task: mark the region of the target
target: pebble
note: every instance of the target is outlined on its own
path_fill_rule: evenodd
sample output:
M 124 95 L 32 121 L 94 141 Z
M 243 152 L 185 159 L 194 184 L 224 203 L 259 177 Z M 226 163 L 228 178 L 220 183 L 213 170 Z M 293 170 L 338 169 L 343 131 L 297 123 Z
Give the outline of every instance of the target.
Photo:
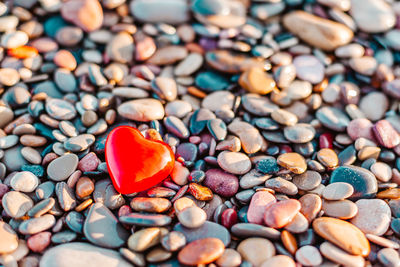
M 377 255 L 379 261 L 385 266 L 398 266 L 400 261 L 400 259 L 399 255 L 397 251 L 391 248 L 384 248 L 380 250 Z
M 186 243 L 186 239 L 184 235 L 182 233 L 174 231 L 172 231 L 167 234 L 163 236 L 160 242 L 161 244 L 166 250 L 171 251 L 177 251 L 184 247 Z
M 110 59 L 120 63 L 128 63 L 132 61 L 135 47 L 134 46 L 134 40 L 132 36 L 126 32 L 121 32 L 117 34 L 107 43 L 106 50 L 105 50 Z
M 18 237 L 14 230 L 12 229 L 10 225 L 2 221 L 1 223 L 0 221 L 0 253 L 3 254 L 10 253 L 17 249 L 18 245 Z
M 192 74 L 198 70 L 202 65 L 204 60 L 202 55 L 198 53 L 190 53 L 189 55 L 176 66 L 174 70 L 174 74 L 177 76 L 188 76 Z
M 284 266 L 291 267 L 295 267 L 296 265 L 292 258 L 286 255 L 276 255 L 263 262 L 260 266 L 263 267 L 275 267 Z
M 372 164 L 370 168 L 371 172 L 375 175 L 378 180 L 382 182 L 388 182 L 392 177 L 392 171 L 390 167 L 390 166 L 385 163 L 381 162 L 377 162 L 373 164 Z
M 350 166 L 341 166 L 334 170 L 332 173 L 330 181 L 331 184 L 338 182 L 344 182 L 349 184 L 353 186 L 354 192 L 351 197 L 353 199 L 365 198 L 369 198 L 373 197 L 376 193 L 378 188 L 377 187 L 377 181 L 374 175 L 369 171 L 363 168 L 349 165 Z
M 69 151 L 74 152 L 81 152 L 85 150 L 89 147 L 95 142 L 95 138 L 94 135 L 90 134 L 82 134 L 75 137 L 72 137 L 65 141 L 64 144 L 64 148 Z
M 139 0 L 131 3 L 130 6 L 130 10 L 134 17 L 144 22 L 153 23 L 160 23 L 160 22 L 174 25 L 186 22 L 189 18 L 189 9 L 188 4 L 184 1 L 179 0 L 177 1 L 172 0 L 162 1 L 157 0 L 148 2 L 149 1 Z
M 40 266 L 47 267 L 53 266 L 56 267 L 65 267 L 69 266 L 84 267 L 89 265 L 93 266 L 128 267 L 132 265 L 122 258 L 122 256 L 117 252 L 109 249 L 101 248 L 87 243 L 75 242 L 71 243 L 63 244 L 52 248 L 46 251 L 43 255 L 40 261 Z
M 272 194 L 267 191 L 258 191 L 252 196 L 247 213 L 247 218 L 250 223 L 258 224 L 262 225 L 264 221 L 264 215 L 266 210 L 269 205 L 276 202 L 275 198 Z
M 50 179 L 54 180 L 55 181 L 62 181 L 67 179 L 76 169 L 78 165 L 78 157 L 74 154 L 67 154 L 62 156 L 51 161 L 47 168 L 47 173 Z
M 294 176 L 292 182 L 296 185 L 298 189 L 307 191 L 315 189 L 321 182 L 321 176 L 318 172 L 314 171 L 307 171 L 302 174 Z
M 321 217 L 313 221 L 313 228 L 316 233 L 325 239 L 333 243 L 349 253 L 354 255 L 358 255 L 365 256 L 369 254 L 370 250 L 370 246 L 368 241 L 365 237 L 361 230 L 352 224 L 348 222 L 338 219 L 326 217 Z M 341 231 L 337 231 L 338 228 Z
M 365 262 L 364 258 L 361 256 L 357 256 L 348 254 L 348 253 L 329 242 L 323 242 L 320 247 L 321 254 L 330 260 L 339 264 L 341 264 L 345 266 L 354 267 L 360 267 L 364 266 Z
M 171 202 L 167 199 L 163 198 L 151 198 L 141 197 L 137 197 L 131 200 L 130 206 L 136 211 L 142 212 L 140 211 L 149 212 L 154 212 L 159 213 L 167 211 L 171 206 Z
M 284 16 L 283 23 L 286 28 L 293 33 L 298 35 L 302 40 L 311 45 L 324 50 L 330 51 L 335 49 L 340 46 L 347 44 L 353 39 L 353 32 L 345 26 L 336 22 L 318 17 L 302 11 L 294 11 Z
M 21 234 L 30 235 L 36 234 L 40 232 L 44 231 L 52 227 L 56 222 L 56 220 L 54 216 L 50 214 L 45 214 L 45 215 L 35 218 L 29 219 L 24 221 L 19 225 L 18 229 Z
M 292 126 L 288 126 L 284 128 L 284 135 L 286 139 L 294 143 L 306 143 L 310 141 L 314 138 L 315 134 L 315 129 L 308 124 L 303 123 L 299 123 Z
M 39 184 L 39 179 L 32 173 L 27 171 L 23 171 L 16 174 L 11 178 L 10 183 L 11 186 L 14 190 L 22 192 L 27 193 L 33 192 L 37 187 Z
M 21 31 L 11 31 L 13 32 L 5 33 L 3 34 L 1 38 L 0 42 L 3 48 L 4 47 L 9 49 L 13 48 L 17 48 L 22 46 L 28 43 L 29 38 L 27 34 L 25 32 Z
M 239 137 L 243 149 L 246 153 L 250 154 L 254 153 L 260 150 L 263 144 L 263 139 L 259 132 L 255 127 L 248 123 L 240 121 L 234 121 L 228 125 L 228 130 L 230 131 Z
M 61 9 L 61 14 L 64 19 L 68 21 L 73 23 L 84 31 L 89 32 L 94 31 L 100 28 L 103 22 L 103 11 L 100 3 L 96 0 L 86 0 L 82 1 L 78 0 L 72 0 L 74 1 L 69 1 L 62 4 Z
M 29 248 L 31 250 L 38 253 L 41 253 L 50 245 L 51 241 L 51 235 L 53 235 L 49 232 L 43 232 L 36 234 L 28 238 L 27 243 L 27 245 Z
M 118 107 L 118 113 L 123 117 L 132 120 L 144 122 L 154 120 L 158 120 L 164 118 L 164 109 L 160 101 L 153 99 L 136 99 L 138 100 L 133 100 L 125 102 Z
M 58 99 L 51 99 L 47 101 L 46 102 L 46 106 L 45 104 L 46 112 L 53 118 L 59 120 L 69 120 L 73 119 L 76 115 L 76 111 L 73 105 L 70 103 L 64 100 Z
M 223 170 L 215 169 L 209 169 L 205 174 L 204 185 L 208 187 L 215 193 L 223 197 L 231 197 L 235 195 L 238 191 L 239 187 L 239 183 L 238 178 L 234 175 L 221 171 Z
M 377 62 L 375 58 L 367 56 L 363 56 L 365 57 L 355 58 L 351 58 L 349 61 L 349 66 L 355 71 L 363 75 L 369 76 L 373 75 L 377 67 Z
M 383 118 L 386 111 L 388 110 L 389 106 L 389 100 L 386 95 L 380 92 L 372 92 L 368 94 L 361 98 L 359 105 L 359 107 L 363 113 L 366 117 L 367 118 L 372 121 L 376 121 L 381 119 Z M 370 109 L 371 105 L 373 105 L 374 109 L 372 110 Z
M 310 193 L 306 194 L 299 199 L 301 206 L 300 212 L 305 216 L 308 221 L 309 222 L 310 222 L 315 218 L 316 218 L 322 207 L 322 201 L 321 199 L 318 195 Z
M 253 67 L 248 69 L 240 75 L 239 83 L 244 89 L 250 93 L 253 93 L 263 95 L 270 93 L 275 87 L 275 82 L 273 78 L 261 68 L 257 68 Z
M 274 228 L 281 228 L 291 222 L 299 211 L 300 211 L 301 205 L 299 201 L 292 199 L 287 200 L 283 200 L 275 203 L 271 203 L 266 209 L 264 215 L 264 221 L 267 226 Z
M 371 121 L 365 118 L 359 118 L 352 120 L 348 125 L 347 129 L 347 133 L 353 140 L 357 140 L 358 138 L 362 138 L 370 140 L 374 140 L 373 132 L 372 129 L 373 125 Z
M 192 265 L 207 264 L 212 262 L 219 258 L 224 252 L 225 247 L 221 240 L 214 238 L 204 238 L 192 242 L 185 246 L 178 254 L 178 259 L 180 263 L 187 265 Z
M 377 141 L 383 146 L 387 148 L 392 148 L 400 144 L 400 137 L 398 133 L 397 132 L 387 120 L 381 120 L 377 122 L 376 122 L 374 126 L 373 127 L 373 132 L 375 136 Z
M 369 33 L 377 33 L 389 30 L 395 25 L 396 20 L 395 15 L 392 10 L 390 6 L 385 2 L 381 0 L 377 1 L 367 0 L 368 1 L 355 0 L 351 0 L 351 6 L 350 13 L 358 27 L 363 31 Z M 373 17 L 370 16 L 373 15 Z
M 231 240 L 230 234 L 227 229 L 219 224 L 209 221 L 205 221 L 201 227 L 195 228 L 187 228 L 180 224 L 176 224 L 173 229 L 174 231 L 181 232 L 186 238 L 187 242 L 191 242 L 199 239 L 206 238 L 217 238 L 221 240 L 226 247 L 229 244 Z
M 304 158 L 299 154 L 294 152 L 289 152 L 291 153 L 286 153 L 279 156 L 277 160 L 277 163 L 281 166 L 296 174 L 301 174 L 305 172 L 307 168 L 307 165 Z
M 288 126 L 294 126 L 298 121 L 298 119 L 296 115 L 286 110 L 282 109 L 275 109 L 277 110 L 273 110 L 271 114 L 271 118 L 275 121 L 281 124 Z
M 247 155 L 244 154 L 240 152 L 236 152 L 224 151 L 218 155 L 218 165 L 224 170 L 229 173 L 236 174 L 244 174 L 248 172 L 251 168 L 251 162 Z
M 2 205 L 6 213 L 13 218 L 20 218 L 24 216 L 33 206 L 34 205 L 33 200 L 26 195 L 26 194 L 16 191 L 10 191 L 5 194 L 2 198 Z
M 7 124 L 13 120 L 14 116 L 14 114 L 10 108 L 4 106 L 0 106 L 0 128 L 2 128 L 7 125 Z
M 94 203 L 90 208 L 83 227 L 83 232 L 86 238 L 91 242 L 96 245 L 107 248 L 115 248 L 119 247 L 125 243 L 129 235 L 127 231 L 119 224 L 117 219 L 107 207 L 100 203 Z
M 240 242 L 237 248 L 237 250 L 240 254 L 243 260 L 250 262 L 253 266 L 259 266 L 259 265 L 275 255 L 276 251 L 274 246 L 272 242 L 267 239 L 263 238 L 255 237 L 251 237 L 253 238 L 248 238 Z
M 319 251 L 316 247 L 308 245 L 302 247 L 297 250 L 295 256 L 297 261 L 301 263 L 302 265 L 307 266 L 318 266 L 322 263 L 323 259 Z
M 348 125 L 350 121 L 346 114 L 342 111 L 339 109 L 332 107 L 322 107 L 316 112 L 316 116 L 319 121 L 326 127 L 331 130 L 341 132 L 345 130 Z
M 346 220 L 355 217 L 358 211 L 358 206 L 353 202 L 349 200 L 342 200 L 332 201 L 324 200 L 322 205 L 322 209 L 324 212 L 324 214 L 328 216 Z
M 222 255 L 216 260 L 216 264 L 221 267 L 236 267 L 240 265 L 242 261 L 241 256 L 236 250 L 230 248 L 226 248 L 228 249 L 225 249 Z
M 339 160 L 337 155 L 334 150 L 327 148 L 323 148 L 317 152 L 317 157 L 318 161 L 324 165 L 326 167 L 331 169 L 335 167 L 339 164 Z
M 293 65 L 295 66 L 296 70 L 296 74 L 299 79 L 310 82 L 310 83 L 315 84 L 319 83 L 323 80 L 324 76 L 324 67 L 317 57 L 310 55 L 300 55 L 302 56 L 297 56 L 293 61 Z
M 348 183 L 344 182 L 336 182 L 334 183 L 328 184 L 324 189 L 322 195 L 325 199 L 330 200 L 340 200 L 348 198 L 354 193 L 354 189 L 352 185 Z
M 280 108 L 272 102 L 266 97 L 261 96 L 256 94 L 247 94 L 242 96 L 242 104 L 245 109 L 249 112 L 256 115 L 262 116 L 266 116 L 271 114 L 274 110 L 275 110 Z
M 358 208 L 358 212 L 356 216 L 351 220 L 351 223 L 358 227 L 362 231 L 366 234 L 373 234 L 379 236 L 383 235 L 388 229 L 390 224 L 391 218 L 391 211 L 389 205 L 384 201 L 380 199 L 361 199 L 355 202 Z

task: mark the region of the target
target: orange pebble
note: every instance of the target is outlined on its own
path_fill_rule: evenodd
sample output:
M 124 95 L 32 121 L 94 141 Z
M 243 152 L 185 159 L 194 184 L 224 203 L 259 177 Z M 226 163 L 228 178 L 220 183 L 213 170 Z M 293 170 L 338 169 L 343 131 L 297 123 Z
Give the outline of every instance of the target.
M 20 46 L 20 47 L 8 49 L 8 55 L 19 59 L 23 59 L 35 56 L 38 54 L 38 50 L 36 48 L 28 46 Z

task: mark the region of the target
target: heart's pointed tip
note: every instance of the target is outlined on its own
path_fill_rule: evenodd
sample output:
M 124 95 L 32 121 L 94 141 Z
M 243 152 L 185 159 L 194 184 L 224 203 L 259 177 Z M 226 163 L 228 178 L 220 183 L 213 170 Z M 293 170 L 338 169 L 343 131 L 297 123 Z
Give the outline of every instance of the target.
M 174 153 L 169 145 L 161 141 L 148 140 L 142 135 L 138 129 L 130 126 L 119 126 L 112 130 L 109 134 L 106 140 L 105 153 L 106 164 L 113 184 L 116 191 L 122 194 L 129 194 L 144 191 L 156 185 L 166 179 L 173 170 L 175 161 Z

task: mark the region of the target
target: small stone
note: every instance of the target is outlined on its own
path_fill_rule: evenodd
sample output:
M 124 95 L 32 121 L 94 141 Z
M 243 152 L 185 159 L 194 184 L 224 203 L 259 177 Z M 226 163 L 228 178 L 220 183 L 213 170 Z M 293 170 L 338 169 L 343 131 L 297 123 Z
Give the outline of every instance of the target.
M 321 182 L 321 176 L 318 172 L 312 171 L 307 171 L 302 174 L 294 176 L 292 182 L 299 188 L 297 189 L 308 191 L 315 189 Z
M 302 247 L 297 250 L 295 256 L 297 261 L 301 263 L 302 265 L 307 266 L 317 266 L 321 264 L 323 260 L 322 256 L 317 248 L 313 246 L 308 245 Z
M 333 168 L 337 166 L 339 162 L 338 156 L 337 155 L 334 150 L 327 148 L 323 148 L 317 152 L 317 157 L 318 161 L 328 168 Z
M 254 237 L 252 238 L 248 238 L 240 242 L 237 248 L 237 250 L 241 255 L 243 259 L 249 262 L 255 266 L 259 266 L 259 265 L 275 255 L 275 248 L 272 242 L 264 238 Z
M 341 219 L 350 219 L 357 215 L 358 210 L 357 205 L 352 202 L 353 201 L 346 200 L 342 200 L 332 201 L 324 200 L 322 205 L 322 209 L 327 216 L 333 217 Z
M 130 205 L 135 211 L 154 212 L 159 213 L 167 211 L 171 206 L 171 202 L 167 199 L 163 198 L 154 198 L 140 197 L 137 197 L 133 198 L 130 204 Z
M 206 221 L 203 225 L 197 228 L 187 228 L 183 226 L 183 225 L 179 223 L 174 226 L 173 230 L 181 233 L 186 237 L 187 242 L 191 242 L 199 239 L 212 237 L 213 238 L 217 238 L 221 240 L 226 247 L 231 241 L 231 237 L 229 231 L 223 226 L 219 224 L 210 221 Z
M 261 267 L 278 267 L 282 266 L 291 267 L 295 267 L 296 265 L 292 258 L 288 256 L 284 255 L 276 255 L 263 262 L 260 266 Z
M 252 196 L 247 213 L 247 218 L 250 223 L 259 224 L 263 224 L 264 220 L 264 216 L 265 212 L 269 205 L 276 202 L 275 198 L 272 194 L 267 191 L 258 191 Z
M 310 83 L 315 84 L 319 83 L 323 80 L 324 76 L 324 67 L 321 62 L 317 59 L 317 57 L 310 55 L 300 55 L 302 56 L 297 56 L 293 61 L 293 65 L 295 66 L 296 70 L 296 74 L 299 79 L 310 82 Z
M 382 162 L 377 162 L 373 164 L 372 165 L 370 168 L 371 172 L 376 176 L 376 178 L 382 182 L 388 182 L 392 177 L 392 171 L 391 167 L 387 164 Z
M 61 8 L 61 14 L 65 20 L 73 23 L 79 27 L 86 32 L 90 32 L 96 30 L 100 28 L 103 22 L 103 11 L 100 3 L 96 0 L 83 0 L 85 1 L 77 0 L 72 1 L 64 2 Z
M 377 66 L 377 62 L 375 58 L 374 57 L 364 56 L 365 57 L 355 58 L 351 58 L 349 61 L 349 66 L 355 71 L 363 75 L 370 76 L 374 74 L 376 70 Z
M 283 109 L 275 109 L 277 110 L 273 110 L 271 114 L 271 118 L 275 121 L 281 124 L 288 126 L 294 126 L 298 121 L 298 119 L 296 115 L 290 112 Z
M 223 170 L 215 169 L 209 169 L 205 174 L 206 176 L 204 181 L 204 185 L 210 188 L 213 192 L 218 194 L 223 197 L 231 197 L 238 192 L 239 184 L 237 177 L 231 174 L 221 171 Z
M 24 216 L 33 206 L 33 202 L 31 198 L 29 198 L 26 194 L 16 191 L 11 191 L 7 193 L 2 197 L 2 205 L 6 213 L 13 218 L 20 218 Z
M 278 202 L 270 204 L 266 209 L 264 214 L 264 218 L 265 224 L 273 228 L 281 228 L 291 222 L 299 211 L 300 211 L 301 205 L 299 201 L 292 199 L 288 199 L 290 200 L 285 200 Z
M 38 253 L 41 253 L 50 245 L 51 241 L 51 235 L 53 235 L 49 232 L 40 232 L 42 233 L 38 233 L 28 238 L 27 243 L 27 245 L 29 248 L 31 250 Z
M 186 208 L 180 212 L 179 212 L 177 217 L 178 217 L 179 222 L 184 226 L 188 228 L 197 228 L 203 225 L 206 220 L 206 213 L 200 208 L 196 206 L 192 206 Z
M 314 220 L 313 223 L 313 228 L 317 234 L 338 246 L 349 253 L 355 255 L 367 256 L 370 251 L 370 246 L 368 241 L 365 237 L 361 230 L 352 224 L 348 222 L 338 219 L 326 217 L 322 217 Z
M 10 253 L 17 249 L 18 245 L 18 237 L 17 235 L 11 227 L 10 225 L 2 221 L 0 223 L 0 252 L 1 254 L 5 254 Z
M 187 57 L 188 53 L 187 49 L 185 47 L 181 46 L 176 46 L 172 45 L 174 46 L 166 46 L 156 50 L 154 54 L 147 62 L 151 64 L 160 65 L 165 65 L 172 64 L 183 59 Z
M 277 160 L 277 163 L 281 166 L 287 169 L 296 174 L 300 174 L 305 172 L 307 168 L 307 165 L 304 158 L 299 154 L 298 153 L 290 152 L 291 153 L 286 153 L 279 156 Z
M 47 101 L 46 102 L 46 106 L 45 104 L 46 112 L 53 118 L 59 120 L 70 120 L 76 116 L 76 111 L 73 105 L 70 103 L 64 100 L 58 99 L 51 99 Z
M 67 154 L 57 158 L 51 162 L 50 163 L 47 168 L 47 173 L 50 179 L 54 180 L 55 181 L 62 181 L 67 179 L 76 169 L 78 165 L 78 157 L 74 154 Z
M 176 231 L 172 231 L 167 234 L 163 236 L 161 240 L 161 244 L 166 250 L 171 251 L 175 251 L 179 250 L 185 246 L 186 244 L 186 240 L 185 236 L 181 233 Z
M 247 155 L 246 155 L 242 153 L 238 152 L 222 151 L 218 156 L 218 163 L 221 168 L 230 173 L 235 174 L 244 174 L 248 172 L 251 168 L 251 164 L 250 160 Z
M 156 77 L 152 82 L 152 88 L 154 91 L 159 97 L 168 101 L 172 101 L 176 99 L 177 95 L 177 85 L 174 79 L 166 77 Z
M 293 126 L 288 126 L 284 128 L 284 135 L 286 139 L 294 143 L 306 143 L 310 141 L 314 138 L 315 134 L 315 129 L 311 125 L 302 123 L 298 123 Z
M 36 234 L 40 232 L 44 231 L 52 227 L 53 227 L 56 222 L 56 220 L 54 216 L 50 214 L 46 214 L 37 218 L 32 218 L 24 221 L 19 225 L 18 229 L 21 234 L 30 235 Z
M 283 21 L 284 26 L 293 33 L 299 36 L 302 40 L 311 45 L 324 50 L 330 51 L 348 43 L 353 39 L 353 32 L 347 27 L 342 24 L 329 20 L 318 17 L 303 11 L 295 11 L 284 16 Z
M 127 242 L 129 248 L 134 251 L 139 252 L 141 252 L 159 243 L 161 236 L 161 230 L 160 228 L 150 227 L 152 228 L 147 228 L 140 230 L 136 232 L 130 236 Z
M 32 192 L 36 189 L 39 184 L 39 179 L 32 173 L 27 171 L 23 171 L 16 174 L 11 178 L 10 184 L 13 189 L 21 192 L 28 193 Z
M 378 143 L 387 148 L 392 148 L 396 146 L 400 143 L 400 137 L 398 133 L 397 132 L 387 120 L 379 120 L 373 127 L 373 131 Z
M 275 87 L 275 82 L 273 78 L 261 68 L 250 68 L 241 74 L 239 81 L 240 86 L 241 86 L 250 93 L 252 93 L 264 95 L 270 93 Z
M 301 206 L 300 212 L 305 216 L 308 221 L 308 222 L 312 222 L 314 218 L 316 218 L 322 207 L 322 201 L 321 199 L 318 195 L 310 193 L 303 196 L 299 199 Z
M 136 99 L 138 100 L 133 100 L 125 102 L 118 107 L 118 112 L 122 117 L 133 120 L 143 122 L 162 119 L 164 116 L 164 109 L 162 105 L 159 100 L 153 99 Z
M 134 40 L 132 36 L 126 32 L 121 32 L 117 34 L 107 43 L 106 50 L 105 50 L 110 59 L 120 63 L 129 63 L 133 60 L 134 50 L 135 49 L 134 44 Z
M 219 258 L 223 253 L 225 248 L 223 242 L 216 238 L 203 238 L 205 239 L 200 239 L 192 242 L 187 245 L 179 252 L 178 257 L 179 262 L 186 265 L 192 265 L 207 264 L 212 262 Z
M 228 130 L 238 136 L 241 142 L 243 150 L 247 153 L 250 154 L 255 153 L 260 150 L 263 144 L 263 139 L 259 132 L 257 128 L 246 122 L 239 121 L 235 121 L 231 123 L 230 123 L 228 127 Z
M 358 212 L 356 216 L 351 220 L 351 223 L 358 227 L 362 231 L 366 234 L 373 234 L 379 236 L 383 235 L 388 229 L 390 224 L 391 218 L 391 211 L 389 205 L 384 201 L 380 199 L 361 199 L 356 202 L 358 208 Z
M 344 182 L 336 182 L 328 185 L 324 188 L 322 196 L 326 199 L 329 200 L 340 200 L 345 199 L 349 197 L 354 193 L 354 189 L 353 186 L 348 183 Z
M 321 254 L 330 260 L 339 264 L 346 266 L 362 267 L 365 265 L 365 261 L 363 257 L 359 256 L 351 255 L 345 251 L 341 249 L 329 242 L 323 242 L 320 247 Z
M 241 264 L 242 260 L 241 259 L 241 255 L 235 250 L 230 248 L 226 248 L 228 249 L 225 249 L 223 254 L 216 260 L 216 264 L 221 267 L 237 267 Z
M 380 250 L 379 251 L 377 255 L 378 259 L 384 266 L 388 266 L 392 267 L 397 266 L 399 265 L 400 259 L 399 255 L 397 251 L 391 248 L 384 248 Z

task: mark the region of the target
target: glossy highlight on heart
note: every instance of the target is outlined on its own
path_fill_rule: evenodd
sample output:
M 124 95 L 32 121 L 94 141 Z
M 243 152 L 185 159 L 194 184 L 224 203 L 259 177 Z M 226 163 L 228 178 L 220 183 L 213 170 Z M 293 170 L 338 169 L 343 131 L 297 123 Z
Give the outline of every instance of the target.
M 108 136 L 106 141 L 105 152 L 105 156 L 109 173 L 115 188 L 119 192 L 123 194 L 129 194 L 146 190 L 156 185 L 169 176 L 174 166 L 174 155 L 170 147 L 165 143 L 161 141 L 155 141 L 144 138 L 140 131 L 135 128 L 128 126 L 121 126 L 112 130 Z

